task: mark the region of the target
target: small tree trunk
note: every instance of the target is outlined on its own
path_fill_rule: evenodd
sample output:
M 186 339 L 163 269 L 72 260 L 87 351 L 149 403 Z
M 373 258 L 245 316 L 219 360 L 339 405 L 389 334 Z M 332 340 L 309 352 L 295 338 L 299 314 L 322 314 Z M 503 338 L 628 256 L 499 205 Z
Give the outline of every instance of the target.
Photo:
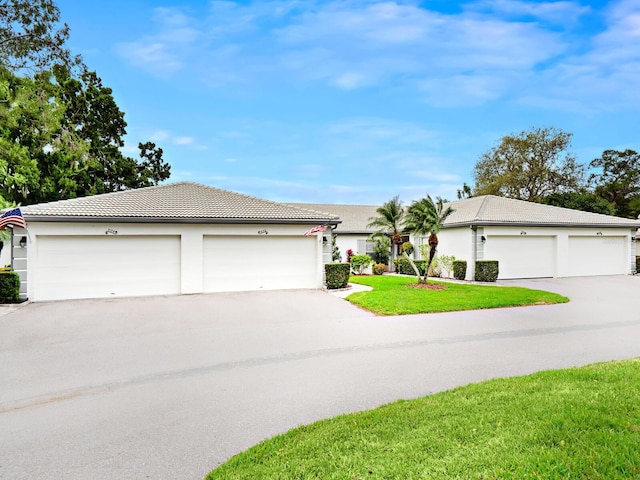
M 405 258 L 409 261 L 413 269 L 416 274 L 419 283 L 423 283 L 422 280 L 419 270 L 412 259 L 403 251 L 402 253 Z

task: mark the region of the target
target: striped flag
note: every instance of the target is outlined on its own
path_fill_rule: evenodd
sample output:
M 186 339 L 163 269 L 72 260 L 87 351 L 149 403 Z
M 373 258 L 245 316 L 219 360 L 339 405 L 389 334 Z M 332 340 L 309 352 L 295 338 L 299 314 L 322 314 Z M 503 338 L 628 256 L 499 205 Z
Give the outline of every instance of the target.
M 6 228 L 7 226 L 18 227 L 26 229 L 26 224 L 19 207 L 4 213 L 0 219 L 0 229 Z
M 323 232 L 327 230 L 327 225 L 318 225 L 304 232 L 304 236 L 309 236 L 316 233 L 321 232 Z

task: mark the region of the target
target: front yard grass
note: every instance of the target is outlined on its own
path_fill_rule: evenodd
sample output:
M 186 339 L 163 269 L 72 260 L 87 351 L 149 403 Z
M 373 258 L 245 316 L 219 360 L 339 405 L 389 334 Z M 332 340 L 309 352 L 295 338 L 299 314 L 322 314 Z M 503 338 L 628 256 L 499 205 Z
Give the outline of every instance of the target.
M 284 434 L 265 441 L 234 457 L 207 475 L 209 480 L 232 479 L 321 479 L 325 480 L 440 479 L 573 479 L 608 480 L 640 478 L 640 359 L 635 359 L 539 373 L 523 377 L 492 380 L 409 401 L 400 401 L 369 411 L 341 416 L 294 429 Z
M 417 277 L 385 275 L 383 276 L 351 276 L 350 282 L 373 287 L 372 291 L 354 293 L 348 296 L 347 300 L 365 309 L 381 315 L 417 314 L 518 306 L 562 303 L 569 302 L 568 298 L 555 293 L 518 287 L 513 287 L 429 281 L 429 283 L 444 285 L 444 290 L 430 290 L 411 287 L 407 284 L 417 283 Z

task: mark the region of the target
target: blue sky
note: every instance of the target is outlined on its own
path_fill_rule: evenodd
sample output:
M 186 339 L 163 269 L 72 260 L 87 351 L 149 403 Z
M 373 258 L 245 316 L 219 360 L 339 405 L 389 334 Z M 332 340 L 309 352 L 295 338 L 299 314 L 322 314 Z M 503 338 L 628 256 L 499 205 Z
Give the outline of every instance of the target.
M 173 171 L 170 181 L 194 181 L 277 201 L 378 204 L 398 194 L 405 203 L 428 194 L 453 199 L 463 182 L 472 183 L 472 170 L 479 156 L 506 135 L 535 127 L 554 126 L 574 134 L 572 152 L 585 164 L 607 149 L 640 149 L 640 4 L 637 0 L 540 2 L 511 0 L 445 1 L 271 1 L 111 0 L 106 3 L 57 0 L 63 19 L 71 28 L 70 48 L 111 87 L 128 124 L 126 154 L 137 155 L 137 142 L 152 140 L 162 147 Z

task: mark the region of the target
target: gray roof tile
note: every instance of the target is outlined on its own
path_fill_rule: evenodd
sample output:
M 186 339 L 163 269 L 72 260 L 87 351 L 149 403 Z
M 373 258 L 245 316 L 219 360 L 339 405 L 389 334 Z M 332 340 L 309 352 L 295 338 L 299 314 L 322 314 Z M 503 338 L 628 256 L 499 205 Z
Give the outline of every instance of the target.
M 327 214 L 335 215 L 339 217 L 342 223 L 336 227 L 336 233 L 363 233 L 368 234 L 373 233 L 375 229 L 367 226 L 370 222 L 370 218 L 378 216 L 376 210 L 380 206 L 370 205 L 355 205 L 333 204 L 292 203 L 292 206 L 323 212 L 327 212 Z
M 114 219 L 178 220 L 182 221 L 199 220 L 259 221 L 263 222 L 272 220 L 301 223 L 330 222 L 338 220 L 335 216 L 249 196 L 221 189 L 190 182 L 180 182 L 169 184 L 33 205 L 22 207 L 22 211 L 27 221 L 38 219 L 97 219 L 103 218 Z

